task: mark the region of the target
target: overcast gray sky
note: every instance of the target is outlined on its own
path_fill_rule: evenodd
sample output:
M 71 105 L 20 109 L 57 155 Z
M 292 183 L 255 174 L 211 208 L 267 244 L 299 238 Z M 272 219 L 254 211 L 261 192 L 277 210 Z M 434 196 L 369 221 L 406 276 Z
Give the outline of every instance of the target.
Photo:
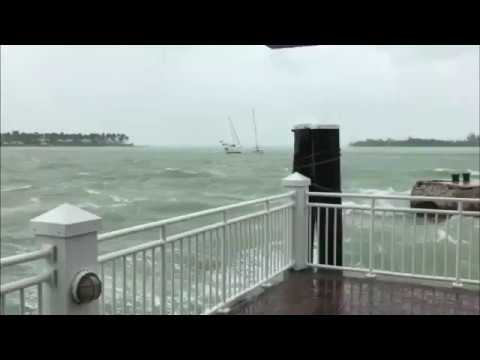
M 355 140 L 383 137 L 402 138 L 409 137 L 463 138 L 470 132 L 479 132 L 479 46 L 321 46 L 273 51 L 263 45 L 243 46 L 200 46 L 179 45 L 175 46 L 1 46 L 1 132 L 14 130 L 48 132 L 124 132 L 137 144 L 166 145 L 217 145 L 220 139 L 230 140 L 227 116 L 232 117 L 243 144 L 249 146 L 254 141 L 250 109 L 256 109 L 260 140 L 263 145 L 290 145 L 292 141 L 291 127 L 299 123 L 340 124 L 342 144 Z

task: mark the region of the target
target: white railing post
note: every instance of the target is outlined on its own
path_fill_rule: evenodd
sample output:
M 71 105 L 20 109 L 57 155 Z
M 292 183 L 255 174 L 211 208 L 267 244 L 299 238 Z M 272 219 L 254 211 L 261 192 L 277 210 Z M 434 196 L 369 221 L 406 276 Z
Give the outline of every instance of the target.
M 227 257 L 227 246 L 230 246 L 227 242 L 227 222 L 228 218 L 227 215 L 227 211 L 223 211 L 222 214 L 223 221 L 223 225 L 222 229 L 223 231 L 222 246 L 222 259 L 221 263 L 222 267 L 222 299 L 223 303 L 226 303 L 227 297 L 226 293 L 227 285 L 227 265 L 226 261 Z
M 43 243 L 54 247 L 55 258 L 52 262 L 54 273 L 52 281 L 46 286 L 44 306 L 44 314 L 59 315 L 96 315 L 100 314 L 98 297 L 99 293 L 98 278 L 91 274 L 96 274 L 98 270 L 98 244 L 97 233 L 101 226 L 101 218 L 72 205 L 64 204 L 31 220 L 32 228 L 35 236 Z M 76 292 L 77 299 L 72 295 L 76 283 L 80 291 Z M 96 300 L 91 301 L 87 299 L 96 297 Z M 82 281 L 77 282 L 81 276 Z
M 460 278 L 460 263 L 461 259 L 460 255 L 461 251 L 461 239 L 462 233 L 461 228 L 463 216 L 463 202 L 459 201 L 458 204 L 458 211 L 459 215 L 457 229 L 457 235 L 455 263 L 455 281 L 453 284 L 454 287 L 462 287 L 463 285 Z
M 292 258 L 295 270 L 301 270 L 307 268 L 308 250 L 308 222 L 311 219 L 307 219 L 307 194 L 306 194 L 311 183 L 310 179 L 298 173 L 293 173 L 281 181 L 284 187 L 295 192 L 294 197 L 293 222 L 292 226 L 293 230 L 292 253 Z
M 376 276 L 373 270 L 373 260 L 374 262 L 373 253 L 373 245 L 374 235 L 375 213 L 375 198 L 371 199 L 370 211 L 371 221 L 370 225 L 369 242 L 369 269 L 368 273 L 365 274 L 366 277 L 371 278 L 375 278 Z

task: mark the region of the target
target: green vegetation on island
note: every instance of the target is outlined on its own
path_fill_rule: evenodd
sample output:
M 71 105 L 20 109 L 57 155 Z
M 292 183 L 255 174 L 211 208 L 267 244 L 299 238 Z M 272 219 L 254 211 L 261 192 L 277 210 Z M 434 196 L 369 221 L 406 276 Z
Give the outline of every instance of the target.
M 129 137 L 124 134 L 116 133 L 101 133 L 82 134 L 50 133 L 23 133 L 16 131 L 12 131 L 14 132 L 2 133 L 0 142 L 1 146 L 133 146 L 133 144 L 129 142 Z
M 360 141 L 352 143 L 349 145 L 356 147 L 428 147 L 476 147 L 480 146 L 480 135 L 476 135 L 472 133 L 464 140 L 444 140 L 430 139 L 412 138 L 410 137 L 406 140 L 394 140 L 390 138 L 386 140 L 378 139 L 368 139 L 364 141 Z

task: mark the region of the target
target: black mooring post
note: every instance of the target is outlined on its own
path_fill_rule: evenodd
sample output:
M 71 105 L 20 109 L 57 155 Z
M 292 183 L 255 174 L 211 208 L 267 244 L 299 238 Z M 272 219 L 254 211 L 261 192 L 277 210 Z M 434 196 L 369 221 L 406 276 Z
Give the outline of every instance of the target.
M 341 192 L 340 147 L 339 127 L 335 125 L 301 125 L 294 128 L 295 140 L 293 171 L 301 174 L 311 179 L 310 191 L 319 192 Z M 312 208 L 311 227 L 311 239 L 317 239 L 314 235 L 318 233 L 318 258 L 313 260 L 314 240 L 309 251 L 310 261 L 322 264 L 343 266 L 342 210 L 338 209 Z M 309 201 L 317 203 L 341 204 L 341 198 L 317 197 L 311 197 Z M 336 237 L 334 230 L 336 222 Z M 336 241 L 336 250 L 333 246 Z M 336 262 L 333 260 L 336 253 Z

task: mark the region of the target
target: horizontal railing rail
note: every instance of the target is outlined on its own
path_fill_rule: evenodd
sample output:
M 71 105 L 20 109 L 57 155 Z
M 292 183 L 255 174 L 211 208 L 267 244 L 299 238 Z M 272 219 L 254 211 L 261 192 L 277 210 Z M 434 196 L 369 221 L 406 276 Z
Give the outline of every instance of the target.
M 134 246 L 100 255 L 98 259 L 104 290 L 101 300 L 101 306 L 103 314 L 210 314 L 227 305 L 236 299 L 286 270 L 292 266 L 292 213 L 294 205 L 293 199 L 294 191 L 285 194 L 254 200 L 222 207 L 104 234 L 99 237 L 100 241 L 136 234 L 140 232 L 158 229 L 158 238 Z M 167 235 L 167 227 L 182 222 L 187 223 L 192 220 L 209 215 L 221 215 L 222 220 L 186 231 Z M 229 211 L 256 205 L 263 205 L 264 209 L 255 211 L 239 216 L 229 217 Z M 272 207 L 272 203 L 283 200 L 281 204 Z
M 391 195 L 307 192 L 308 224 L 309 228 L 308 237 L 311 251 L 309 255 L 309 266 L 327 269 L 357 271 L 364 272 L 369 276 L 388 275 L 419 279 L 449 281 L 460 287 L 463 283 L 480 284 L 479 254 L 480 226 L 480 211 L 464 211 L 464 203 L 480 203 L 480 199 Z M 377 205 L 381 200 L 422 201 L 445 201 L 458 203 L 457 209 L 451 210 L 400 207 Z M 337 257 L 333 255 L 333 262 L 328 257 L 329 245 L 334 247 L 333 252 L 337 251 L 337 220 L 342 216 L 343 254 L 342 264 L 337 264 Z M 335 204 L 311 201 L 311 197 L 367 200 L 367 204 Z M 333 241 L 324 241 L 320 250 L 320 237 L 327 239 L 333 235 Z
M 240 208 L 264 203 L 268 201 L 270 202 L 287 198 L 292 196 L 294 192 L 290 192 L 282 194 L 258 199 L 221 207 L 206 210 L 190 214 L 180 216 L 168 219 L 136 226 L 102 234 L 98 236 L 98 240 L 101 242 L 124 236 L 133 234 L 144 231 L 157 229 L 163 226 L 171 225 L 205 216 L 217 214 L 222 212 Z
M 11 311 L 7 311 L 7 295 L 14 293 L 18 293 L 18 297 L 12 306 L 20 315 L 29 314 L 43 314 L 43 308 L 44 299 L 43 290 L 43 284 L 53 280 L 54 270 L 49 269 L 37 275 L 25 278 L 19 280 L 9 281 L 0 285 L 0 314 L 6 314 Z M 46 260 L 55 261 L 55 247 L 50 246 L 37 251 L 5 257 L 0 259 L 0 272 L 4 274 L 6 268 L 29 263 L 40 260 Z
M 37 251 L 5 257 L 0 259 L 0 267 L 5 268 L 10 266 L 17 265 L 34 261 L 41 259 L 46 259 L 54 255 L 55 247 L 47 247 Z
M 351 193 L 317 192 L 307 192 L 308 196 L 322 197 L 337 198 L 339 197 L 344 198 L 356 198 L 373 199 L 371 198 L 380 199 L 390 200 L 421 201 L 437 201 L 460 202 L 471 202 L 476 203 L 480 202 L 480 199 L 474 198 L 467 198 L 445 197 L 423 196 L 394 195 L 386 195 L 364 194 Z

